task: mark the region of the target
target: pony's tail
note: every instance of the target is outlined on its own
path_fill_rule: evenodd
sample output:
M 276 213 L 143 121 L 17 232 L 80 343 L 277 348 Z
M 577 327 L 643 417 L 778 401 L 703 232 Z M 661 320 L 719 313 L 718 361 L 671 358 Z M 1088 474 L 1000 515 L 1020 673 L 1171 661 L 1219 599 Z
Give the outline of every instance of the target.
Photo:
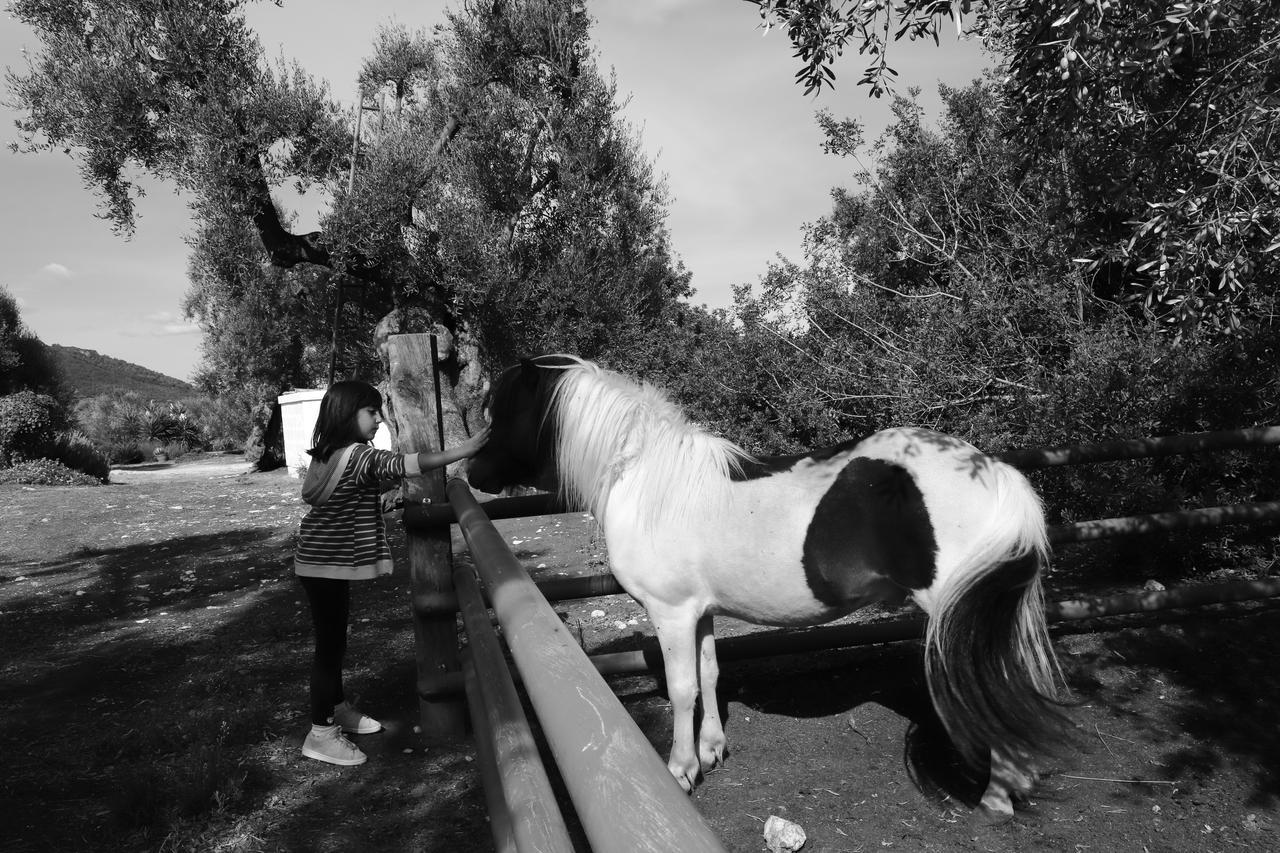
M 1043 510 L 1038 496 L 1019 471 L 996 461 L 993 466 L 996 500 L 989 529 L 975 538 L 975 549 L 948 573 L 931 592 L 925 643 L 925 671 L 933 704 L 959 752 L 972 767 L 983 767 L 993 747 L 1007 756 L 1030 757 L 1058 752 L 1069 742 L 1071 727 L 1059 698 L 1062 676 L 1047 631 L 1041 573 L 1048 564 L 1049 548 Z

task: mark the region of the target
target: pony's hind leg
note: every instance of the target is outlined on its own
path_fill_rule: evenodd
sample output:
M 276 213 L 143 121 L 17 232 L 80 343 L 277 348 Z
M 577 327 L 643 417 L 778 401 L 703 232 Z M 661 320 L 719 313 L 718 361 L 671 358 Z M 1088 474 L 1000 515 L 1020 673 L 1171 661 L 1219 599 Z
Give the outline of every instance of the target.
M 979 804 L 982 820 L 992 825 L 1010 820 L 1014 816 L 1013 797 L 1022 797 L 1030 793 L 1036 781 L 1036 775 L 1026 756 L 1013 756 L 1000 749 L 991 748 L 991 765 L 989 782 Z
M 698 690 L 697 657 L 695 643 L 696 615 L 681 608 L 649 608 L 649 615 L 653 623 L 662 651 L 668 696 L 672 705 L 673 722 L 671 750 L 667 767 L 685 791 L 691 792 L 696 785 L 700 769 L 698 757 L 695 751 L 694 713 Z
M 698 620 L 696 633 L 699 654 L 698 671 L 702 708 L 702 714 L 698 737 L 698 753 L 701 770 L 705 772 L 712 770 L 723 762 L 727 743 L 718 706 L 717 684 L 719 672 L 715 644 L 713 615 L 705 614 Z

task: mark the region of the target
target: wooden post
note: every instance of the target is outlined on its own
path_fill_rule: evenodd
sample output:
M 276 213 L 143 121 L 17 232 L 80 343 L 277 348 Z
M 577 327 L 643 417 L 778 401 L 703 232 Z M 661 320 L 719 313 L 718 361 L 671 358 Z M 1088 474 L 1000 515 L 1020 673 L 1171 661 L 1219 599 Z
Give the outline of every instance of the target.
M 422 698 L 423 685 L 443 674 L 461 672 L 452 575 L 452 546 L 450 525 L 422 526 L 407 530 L 412 610 L 415 636 L 421 733 L 428 741 L 443 742 L 461 739 L 466 733 L 466 706 L 455 699 Z M 396 450 L 403 453 L 440 450 L 443 438 L 437 433 L 436 377 L 431 358 L 431 334 L 389 335 L 387 347 L 389 374 L 389 417 L 394 421 Z M 404 496 L 406 505 L 446 502 L 445 471 L 441 468 L 422 477 L 405 479 Z

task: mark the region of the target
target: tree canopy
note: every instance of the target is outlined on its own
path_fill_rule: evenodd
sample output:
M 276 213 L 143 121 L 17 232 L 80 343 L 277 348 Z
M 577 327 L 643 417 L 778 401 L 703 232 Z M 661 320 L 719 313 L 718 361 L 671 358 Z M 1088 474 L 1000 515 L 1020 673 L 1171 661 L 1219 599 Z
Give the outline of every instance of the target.
M 1016 122 L 1009 128 L 1028 142 L 1019 156 L 1043 163 L 1058 162 L 1067 179 L 1068 216 L 1079 239 L 1079 263 L 1104 286 L 1123 289 L 1139 300 L 1147 317 L 1182 335 L 1201 326 L 1230 334 L 1251 318 L 1270 316 L 1280 264 L 1280 163 L 1276 155 L 1280 128 L 1280 20 L 1269 0 L 1031 0 L 909 0 L 898 4 L 828 0 L 751 0 L 767 25 L 785 27 L 801 65 L 796 77 L 810 93 L 833 83 L 840 55 L 851 45 L 874 59 L 858 81 L 877 96 L 891 89 L 890 43 L 897 38 L 937 37 L 946 20 L 987 44 L 1003 67 L 1002 97 Z
M 0 287 L 0 397 L 26 391 L 56 397 L 64 406 L 70 401 L 70 391 L 66 387 L 61 371 L 52 353 L 22 322 L 20 309 L 17 300 L 7 289 Z
M 617 93 L 593 63 L 584 4 L 570 0 L 465 2 L 430 31 L 383 27 L 361 71 L 362 94 L 391 100 L 375 121 L 358 121 L 333 101 L 326 86 L 298 67 L 267 63 L 243 16 L 242 0 L 96 0 L 72 5 L 35 0 L 14 0 L 12 11 L 37 31 L 44 49 L 8 81 L 28 116 L 20 123 L 26 149 L 63 148 L 80 162 L 85 182 L 98 193 L 102 212 L 123 232 L 132 228 L 139 173 L 170 183 L 187 194 L 196 223 L 189 309 L 206 328 L 206 362 L 228 386 L 241 385 L 234 363 L 253 373 L 255 363 L 281 383 L 315 377 L 322 325 L 336 315 L 367 348 L 342 360 L 353 371 L 372 354 L 372 329 L 385 314 L 384 331 L 439 329 L 449 334 L 456 409 L 465 420 L 479 399 L 484 366 L 547 347 L 627 359 L 619 349 L 661 333 L 676 300 L 689 292 L 688 276 L 671 255 L 665 228 L 665 192 L 632 133 L 617 117 Z M 286 186 L 322 189 L 332 201 L 315 232 L 295 233 L 273 192 Z M 269 343 L 260 327 L 269 318 L 280 339 Z

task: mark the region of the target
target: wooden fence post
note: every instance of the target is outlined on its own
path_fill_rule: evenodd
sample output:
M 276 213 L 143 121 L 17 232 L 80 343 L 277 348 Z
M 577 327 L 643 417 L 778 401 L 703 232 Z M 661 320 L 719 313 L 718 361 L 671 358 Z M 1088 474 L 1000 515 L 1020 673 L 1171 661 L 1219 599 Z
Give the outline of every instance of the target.
M 407 528 L 412 610 L 415 635 L 420 721 L 423 736 L 429 741 L 442 742 L 460 739 L 466 734 L 466 712 L 464 704 L 454 699 L 423 698 L 423 685 L 447 673 L 461 672 L 456 617 L 456 597 L 453 590 L 451 527 L 447 524 Z M 390 416 L 395 422 L 396 451 L 406 453 L 441 449 L 442 439 L 438 432 L 436 377 L 432 361 L 431 335 L 426 334 L 389 335 L 387 346 L 389 373 Z M 446 502 L 445 472 L 442 468 L 422 477 L 405 479 L 404 496 L 406 505 Z

